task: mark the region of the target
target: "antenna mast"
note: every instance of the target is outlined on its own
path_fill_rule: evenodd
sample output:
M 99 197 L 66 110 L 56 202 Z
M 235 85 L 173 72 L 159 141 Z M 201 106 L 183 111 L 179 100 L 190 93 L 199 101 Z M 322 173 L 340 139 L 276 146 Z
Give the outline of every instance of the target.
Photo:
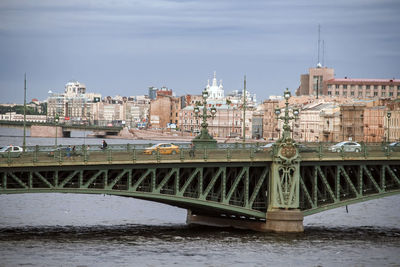
M 326 65 L 324 64 L 325 50 L 325 44 L 324 40 L 321 41 L 323 42 L 322 49 L 322 66 Z
M 317 64 L 320 63 L 320 24 L 318 24 L 318 60 Z

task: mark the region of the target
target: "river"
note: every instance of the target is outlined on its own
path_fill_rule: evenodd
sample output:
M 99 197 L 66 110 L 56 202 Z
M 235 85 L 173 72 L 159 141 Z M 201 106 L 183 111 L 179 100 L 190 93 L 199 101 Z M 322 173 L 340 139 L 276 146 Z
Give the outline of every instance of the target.
M 343 207 L 306 217 L 304 221 L 305 232 L 301 234 L 283 234 L 263 233 L 241 230 L 206 227 L 186 227 L 186 211 L 175 207 L 135 199 L 102 195 L 55 194 L 24 194 L 20 195 L 0 195 L 0 266 L 249 266 L 400 266 L 400 196 L 394 196 L 348 206 L 348 213 Z M 22 131 L 17 129 L 0 128 L 0 146 L 11 144 L 22 145 Z M 84 143 L 93 145 L 100 144 L 102 140 L 78 136 L 74 138 L 58 138 L 58 143 L 76 145 Z M 33 138 L 27 137 L 27 145 L 42 145 L 54 142 L 52 138 Z M 108 139 L 108 143 L 135 143 L 135 140 Z

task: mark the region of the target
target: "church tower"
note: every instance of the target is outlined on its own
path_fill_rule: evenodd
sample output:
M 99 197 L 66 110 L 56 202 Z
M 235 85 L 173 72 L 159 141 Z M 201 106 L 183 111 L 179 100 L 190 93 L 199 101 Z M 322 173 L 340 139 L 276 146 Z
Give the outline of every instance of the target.
M 224 92 L 222 82 L 222 80 L 220 80 L 220 84 L 218 86 L 217 82 L 216 73 L 214 70 L 214 75 L 211 86 L 209 80 L 208 81 L 206 88 L 209 94 L 209 99 L 223 99 L 224 97 Z

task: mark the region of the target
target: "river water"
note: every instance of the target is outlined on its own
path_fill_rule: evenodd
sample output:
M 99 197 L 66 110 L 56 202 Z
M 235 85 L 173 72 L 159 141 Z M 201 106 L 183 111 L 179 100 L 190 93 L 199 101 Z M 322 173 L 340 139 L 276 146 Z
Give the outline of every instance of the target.
M 151 202 L 121 197 L 101 195 L 55 194 L 22 194 L 20 195 L 0 195 L 0 266 L 249 266 L 400 266 L 400 196 L 394 196 L 348 206 L 348 214 L 344 207 L 306 217 L 304 221 L 305 232 L 301 234 L 283 234 L 263 233 L 241 230 L 206 227 L 186 227 L 186 210 Z M 0 146 L 11 144 L 22 145 L 22 131 L 15 129 L 0 128 Z M 49 138 L 28 138 L 27 145 L 47 145 L 55 140 Z M 58 144 L 82 144 L 83 139 L 78 136 L 74 138 L 59 138 Z M 95 145 L 101 143 L 99 139 L 86 138 L 84 142 Z M 133 143 L 136 141 L 109 139 L 109 143 Z

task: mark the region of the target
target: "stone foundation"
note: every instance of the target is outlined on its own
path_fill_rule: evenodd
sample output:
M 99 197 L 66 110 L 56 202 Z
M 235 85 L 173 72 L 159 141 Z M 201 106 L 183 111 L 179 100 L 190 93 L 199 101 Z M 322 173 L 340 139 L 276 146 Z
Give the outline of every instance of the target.
M 44 137 L 55 138 L 56 134 L 56 126 L 46 126 L 32 125 L 30 128 L 30 136 L 33 137 Z M 63 137 L 63 132 L 62 127 L 58 126 L 57 127 L 57 136 L 58 138 Z
M 304 232 L 303 221 L 303 213 L 299 210 L 285 210 L 278 209 L 272 210 L 267 212 L 266 230 L 276 232 L 293 232 L 291 233 L 300 232 Z
M 267 212 L 267 221 L 255 221 L 217 217 L 211 217 L 209 216 L 192 214 L 192 212 L 188 210 L 187 219 L 187 225 L 202 225 L 218 227 L 230 227 L 240 229 L 245 229 L 262 232 L 270 232 L 293 233 L 304 232 L 303 221 L 303 213 L 299 210 L 276 210 Z

